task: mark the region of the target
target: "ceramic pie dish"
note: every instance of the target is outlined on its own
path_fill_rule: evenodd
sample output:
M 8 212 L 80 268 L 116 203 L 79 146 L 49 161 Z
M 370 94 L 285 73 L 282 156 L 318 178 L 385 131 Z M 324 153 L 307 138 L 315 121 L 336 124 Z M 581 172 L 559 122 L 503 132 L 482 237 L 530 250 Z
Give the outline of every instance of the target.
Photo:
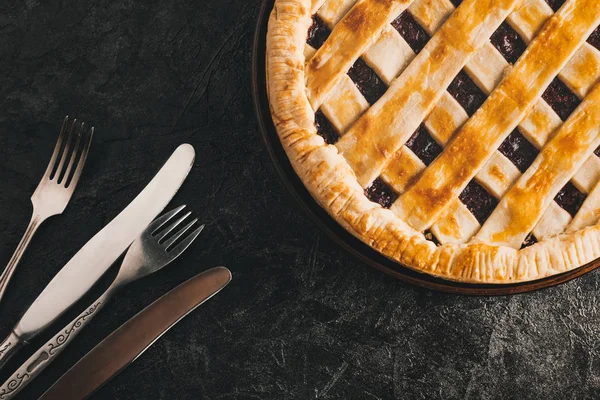
M 591 0 L 551 1 L 538 0 L 456 1 L 437 0 L 391 1 L 378 0 L 276 1 L 270 17 L 266 41 L 267 84 L 273 121 L 293 168 L 316 201 L 347 231 L 390 259 L 416 271 L 459 282 L 503 284 L 535 280 L 573 270 L 600 257 L 598 216 L 600 205 L 600 161 L 597 149 L 600 144 L 600 87 L 595 86 L 600 76 L 599 36 L 600 4 Z

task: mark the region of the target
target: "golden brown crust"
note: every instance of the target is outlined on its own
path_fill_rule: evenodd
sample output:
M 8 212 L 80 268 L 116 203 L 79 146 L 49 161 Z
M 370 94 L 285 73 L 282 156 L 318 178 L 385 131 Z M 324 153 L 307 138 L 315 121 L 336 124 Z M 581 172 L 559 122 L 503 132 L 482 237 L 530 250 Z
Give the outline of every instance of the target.
M 440 214 L 452 203 L 510 133 L 526 115 L 528 111 L 542 95 L 544 90 L 575 53 L 596 26 L 600 10 L 600 4 L 595 0 L 579 1 L 583 4 L 570 3 L 571 9 L 567 5 L 551 18 L 547 24 L 485 103 L 465 125 L 445 150 L 429 167 L 412 187 L 394 204 L 395 212 L 406 219 L 416 229 L 423 230 L 428 228 L 438 219 Z
M 580 106 L 562 126 L 547 145 L 542 150 L 532 166 L 519 179 L 504 196 L 496 209 L 484 224 L 476 237 L 487 243 L 501 244 L 518 248 L 520 247 L 528 233 L 532 231 L 556 195 L 600 144 L 600 86 L 596 86 Z
M 519 4 L 520 0 L 490 1 L 466 1 L 452 15 L 398 78 L 394 80 L 382 98 L 367 111 L 336 145 L 356 174 L 361 185 L 366 188 L 378 177 L 390 158 L 410 137 L 446 91 L 448 86 L 463 67 L 514 8 Z
M 336 25 L 331 33 L 331 38 L 319 49 L 306 66 L 306 80 L 308 97 L 314 109 L 318 109 L 326 96 L 353 64 L 377 38 L 379 33 L 388 25 L 392 16 L 397 15 L 401 10 L 405 9 L 412 0 L 364 0 L 359 2 L 352 8 L 341 22 Z
M 295 170 L 315 199 L 343 226 L 354 235 L 386 256 L 415 270 L 452 280 L 483 283 L 508 283 L 538 279 L 579 267 L 600 257 L 600 226 L 596 225 L 568 234 L 561 235 L 548 239 L 522 250 L 501 246 L 493 246 L 482 243 L 452 244 L 437 247 L 391 212 L 367 199 L 352 170 L 334 146 L 326 145 L 314 127 L 314 114 L 305 92 L 304 59 L 304 47 L 307 31 L 311 21 L 311 0 L 276 0 L 274 9 L 270 18 L 267 39 L 267 60 L 268 90 L 274 123 L 283 145 Z

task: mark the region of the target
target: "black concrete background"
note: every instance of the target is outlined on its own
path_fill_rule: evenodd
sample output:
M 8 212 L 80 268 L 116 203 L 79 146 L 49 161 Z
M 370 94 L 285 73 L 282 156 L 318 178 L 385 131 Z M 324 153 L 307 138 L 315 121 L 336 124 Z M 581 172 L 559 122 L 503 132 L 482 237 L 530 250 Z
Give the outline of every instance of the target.
M 0 6 L 0 264 L 6 264 L 26 226 L 31 210 L 28 200 L 46 166 L 62 118 L 69 113 L 97 126 L 97 134 L 82 182 L 66 212 L 44 224 L 28 250 L 0 307 L 0 335 L 5 335 L 56 272 L 96 232 L 132 200 L 177 145 L 188 141 L 198 152 L 194 168 L 172 205 L 187 203 L 207 225 L 206 231 L 190 251 L 169 267 L 124 289 L 52 366 L 23 392 L 22 399 L 34 399 L 101 339 L 164 292 L 209 267 L 224 263 L 235 275 L 230 287 L 178 324 L 140 358 L 95 395 L 93 399 L 402 399 L 597 398 L 600 394 L 600 367 L 599 276 L 596 272 L 556 288 L 514 297 L 474 298 L 442 294 L 404 285 L 359 263 L 324 236 L 299 210 L 277 177 L 257 130 L 251 100 L 250 69 L 251 41 L 260 2 L 233 0 L 58 1 L 4 0 Z M 85 307 L 84 301 L 13 359 L 0 376 L 4 378 L 57 330 Z M 101 284 L 105 287 L 115 268 Z

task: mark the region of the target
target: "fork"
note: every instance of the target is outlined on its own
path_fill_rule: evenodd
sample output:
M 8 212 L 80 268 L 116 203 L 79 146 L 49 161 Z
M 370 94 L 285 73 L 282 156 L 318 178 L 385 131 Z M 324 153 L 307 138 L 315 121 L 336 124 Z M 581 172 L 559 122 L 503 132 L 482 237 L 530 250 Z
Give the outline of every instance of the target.
M 7 286 L 34 234 L 42 223 L 51 216 L 61 214 L 67 206 L 78 183 L 87 157 L 94 131 L 93 126 L 86 135 L 84 122 L 77 124 L 77 119 L 73 120 L 70 129 L 68 129 L 69 117 L 67 116 L 63 121 L 57 142 L 45 173 L 31 198 L 33 209 L 31 220 L 23 236 L 14 253 L 0 277 L 0 301 L 4 296 Z
M 28 382 L 33 379 L 49 365 L 106 304 L 109 299 L 121 288 L 125 285 L 159 270 L 170 263 L 184 252 L 203 230 L 204 224 L 184 236 L 199 220 L 195 219 L 176 231 L 177 227 L 191 215 L 190 211 L 165 228 L 161 229 L 182 210 L 186 207 L 182 205 L 160 217 L 150 224 L 133 243 L 126 254 L 116 278 L 101 296 L 61 330 L 35 353 L 0 387 L 0 399 L 12 399 Z

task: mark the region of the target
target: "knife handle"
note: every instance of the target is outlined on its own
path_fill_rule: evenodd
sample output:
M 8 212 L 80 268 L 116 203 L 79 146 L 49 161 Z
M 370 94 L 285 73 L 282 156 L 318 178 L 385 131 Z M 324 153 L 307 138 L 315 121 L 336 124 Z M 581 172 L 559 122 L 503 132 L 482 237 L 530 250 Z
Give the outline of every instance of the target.
M 11 399 L 15 396 L 27 385 L 28 381 L 32 380 L 48 366 L 66 347 L 93 318 L 97 313 L 107 302 L 113 290 L 109 289 L 73 320 L 62 329 L 58 333 L 35 352 L 26 362 L 22 364 L 0 388 L 0 399 L 3 400 Z
M 21 338 L 12 331 L 11 332 L 6 339 L 0 344 L 0 368 L 2 368 L 6 363 L 25 343 Z

